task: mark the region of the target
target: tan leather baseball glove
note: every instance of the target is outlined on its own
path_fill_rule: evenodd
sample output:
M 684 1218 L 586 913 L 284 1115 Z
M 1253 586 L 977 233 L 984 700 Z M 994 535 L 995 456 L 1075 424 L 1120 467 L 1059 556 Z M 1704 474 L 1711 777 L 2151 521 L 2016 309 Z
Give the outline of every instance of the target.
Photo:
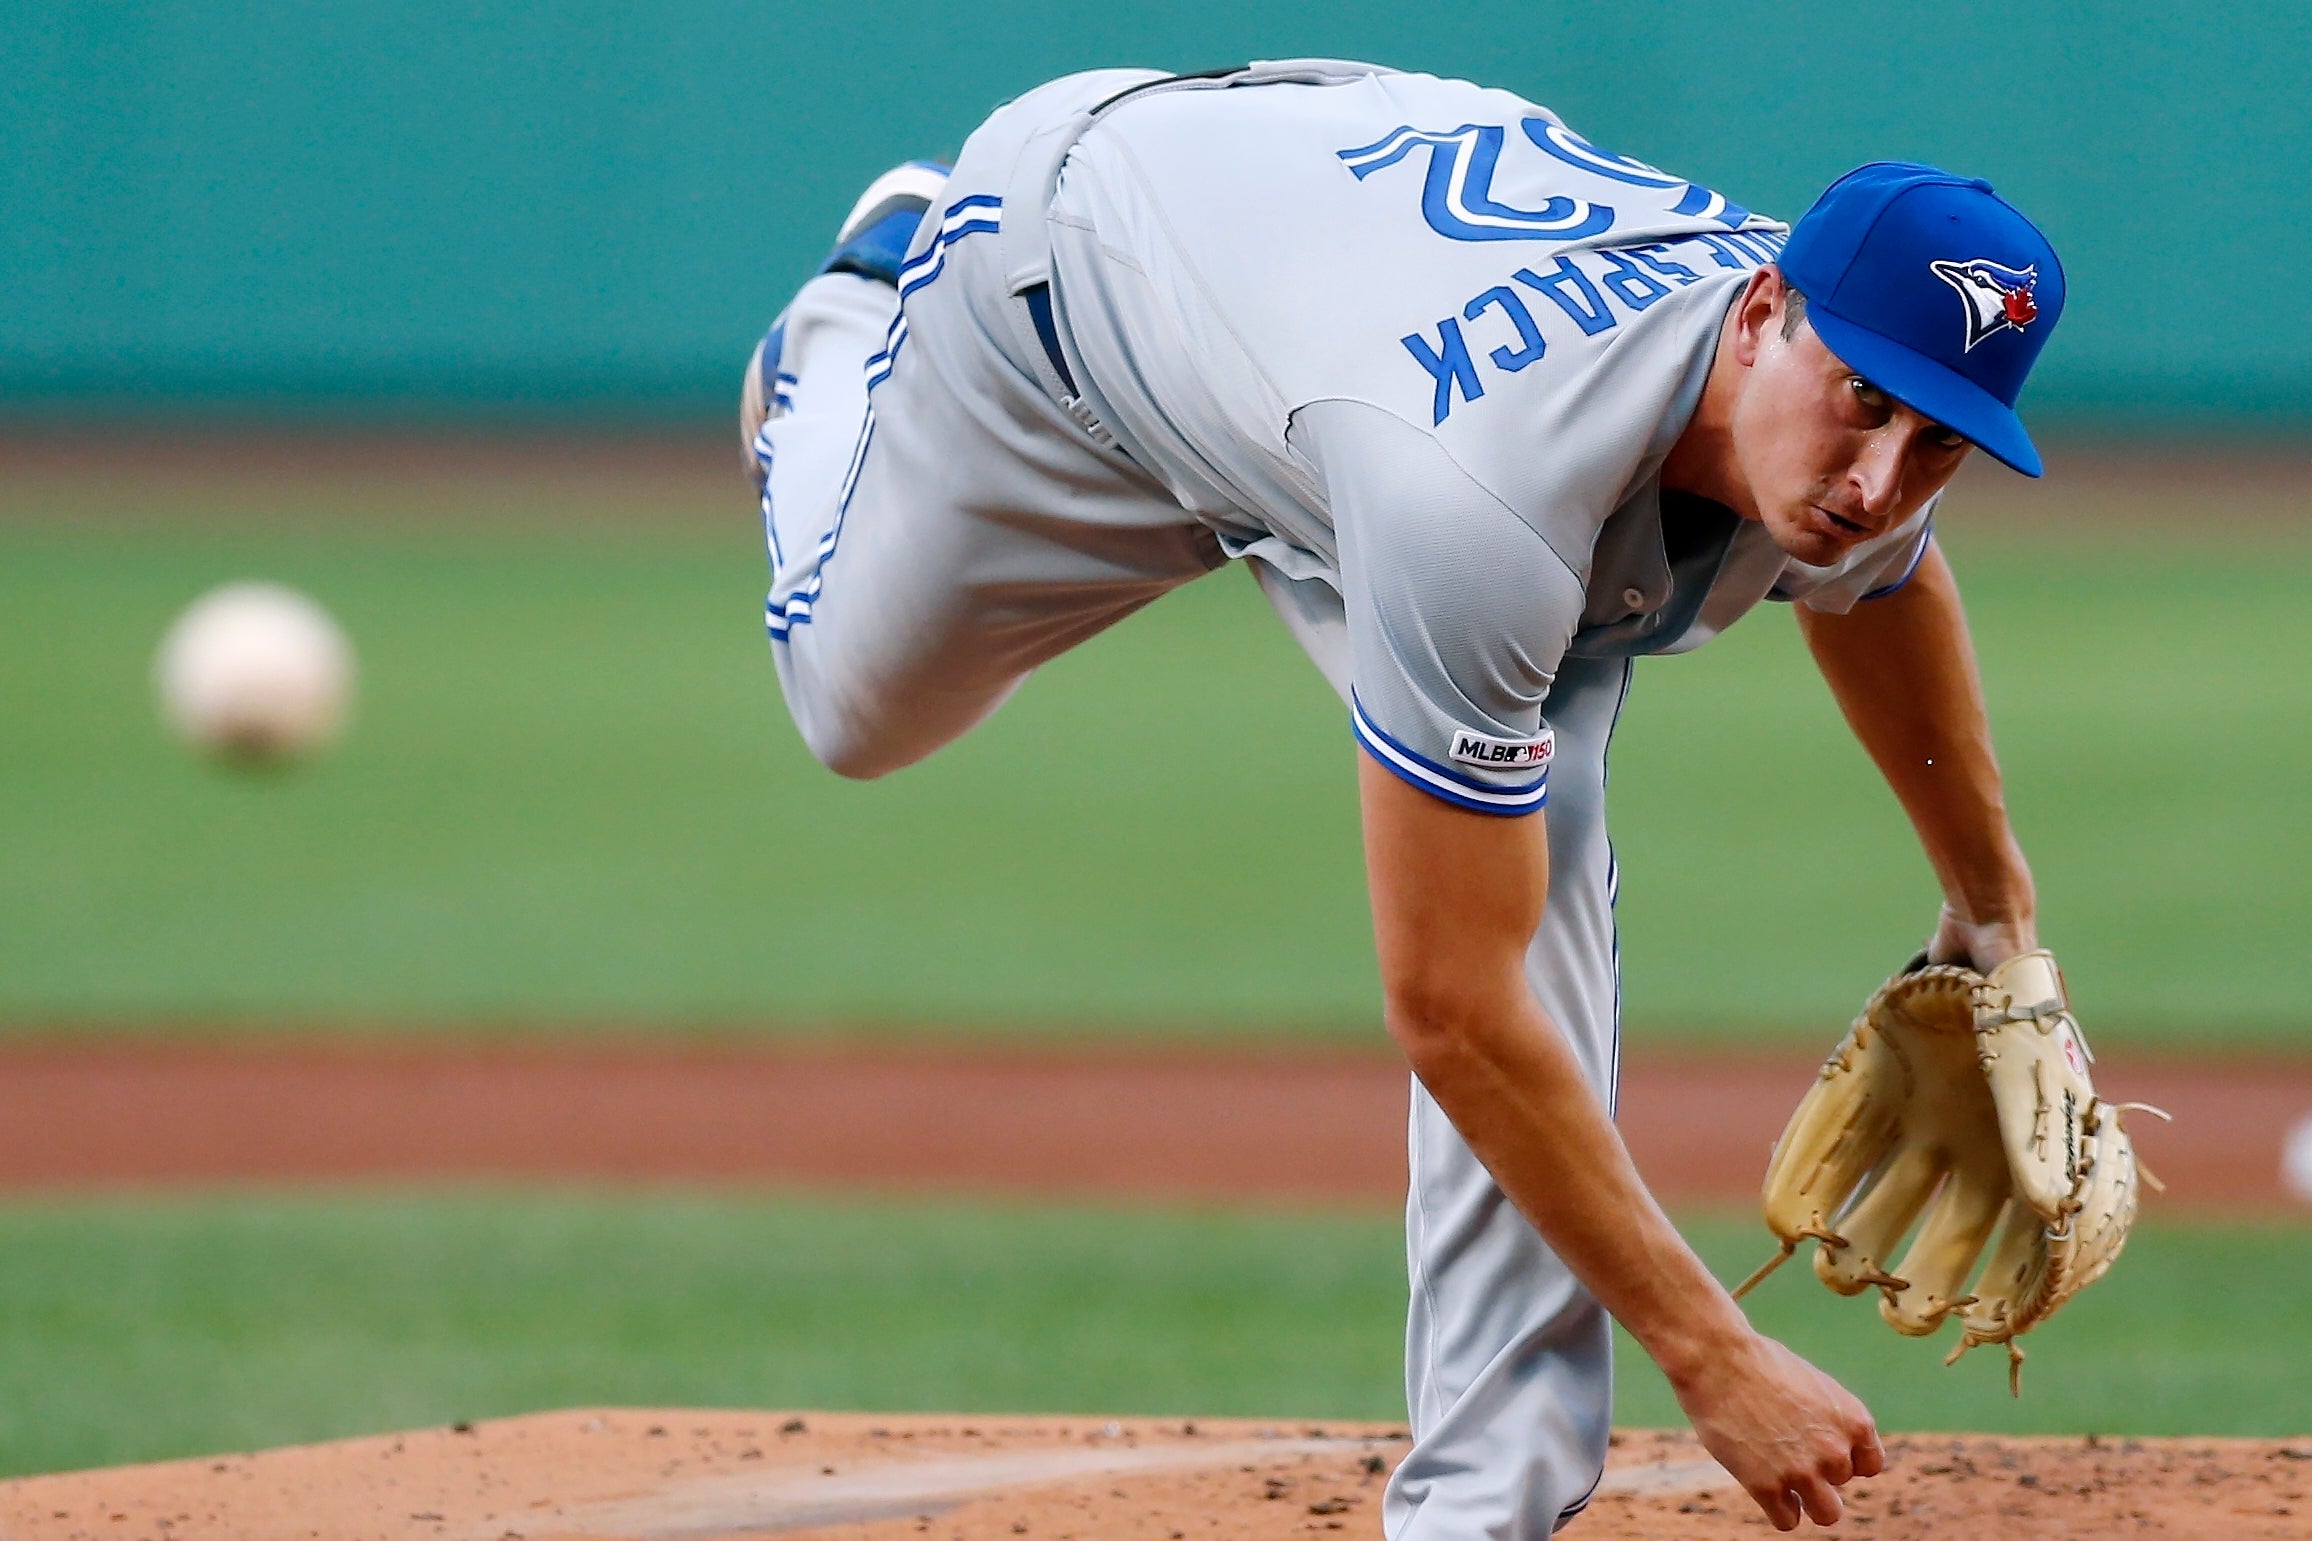
M 1798 1107 L 1773 1152 L 1763 1189 L 1765 1220 L 1780 1242 L 1779 1253 L 1734 1292 L 1738 1298 L 1790 1257 L 1801 1240 L 1819 1240 L 1814 1272 L 1842 1295 L 1878 1287 L 1880 1315 L 1899 1332 L 1923 1337 L 1956 1315 L 1964 1331 L 1947 1364 L 1981 1343 L 2009 1348 L 2011 1388 L 2019 1395 L 2022 1352 L 2013 1341 L 2105 1272 L 2118 1255 L 2137 1212 L 2139 1167 L 2117 1106 L 2098 1100 L 2090 1080 L 2091 1059 L 2051 954 L 2033 950 L 1981 975 L 1968 968 L 1918 961 L 1877 989 Z M 1891 1253 L 1916 1224 L 1916 1236 L 1897 1262 Z

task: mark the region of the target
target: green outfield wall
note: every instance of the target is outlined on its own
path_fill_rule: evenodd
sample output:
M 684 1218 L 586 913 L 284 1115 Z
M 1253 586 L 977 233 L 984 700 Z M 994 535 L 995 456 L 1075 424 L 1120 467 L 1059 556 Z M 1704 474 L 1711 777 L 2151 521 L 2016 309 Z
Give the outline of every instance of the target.
M 719 413 L 754 334 L 812 262 L 850 195 L 889 161 L 953 147 L 986 109 L 1053 73 L 1117 62 L 1187 69 L 1293 53 L 1363 57 L 1507 85 L 1553 107 L 1597 143 L 1697 178 L 1756 208 L 1793 218 L 1827 179 L 1864 158 L 1921 158 L 1986 176 L 2047 227 L 2069 266 L 2073 305 L 2032 390 L 2044 419 L 2082 427 L 2312 427 L 2312 288 L 2298 244 L 2312 149 L 2312 9 L 2297 0 L 1866 6 L 1820 0 L 1664 0 L 1657 4 L 1429 3 L 1116 4 L 565 0 L 377 0 L 351 7 L 269 0 L 5 0 L 0 28 L 0 413 L 651 414 Z

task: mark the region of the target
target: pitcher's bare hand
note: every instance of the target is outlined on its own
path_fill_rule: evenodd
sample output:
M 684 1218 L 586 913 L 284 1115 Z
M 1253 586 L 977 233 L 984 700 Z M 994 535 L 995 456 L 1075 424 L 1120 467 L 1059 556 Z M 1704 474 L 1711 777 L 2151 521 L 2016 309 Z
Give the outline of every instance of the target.
M 1838 1489 L 1854 1477 L 1879 1474 L 1885 1457 L 1871 1416 L 1862 1403 L 1830 1377 L 1775 1341 L 1755 1333 L 1673 1382 L 1673 1386 L 1704 1447 L 1740 1482 L 1779 1530 L 1797 1529 L 1802 1514 L 1823 1526 L 1834 1524 L 1844 1512 Z

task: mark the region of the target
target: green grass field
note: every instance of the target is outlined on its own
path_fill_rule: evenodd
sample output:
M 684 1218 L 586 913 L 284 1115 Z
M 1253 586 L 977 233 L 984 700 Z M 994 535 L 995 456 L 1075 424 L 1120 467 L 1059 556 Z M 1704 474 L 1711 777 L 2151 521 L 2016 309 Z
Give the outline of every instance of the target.
M 0 1206 L 0 1475 L 242 1448 L 563 1406 L 600 1403 L 1401 1419 L 1400 1343 L 1403 1290 L 1397 1225 L 1387 1217 L 828 1203 L 723 1197 L 498 1195 L 355 1197 L 342 1195 Z M 1996 1352 L 1942 1369 L 1943 1343 L 1896 1339 L 1865 1303 L 1835 1298 L 1794 1267 L 1753 1298 L 1754 1319 L 1851 1384 L 1890 1429 L 2294 1435 L 2312 1429 L 2312 1391 L 2288 1345 L 2312 1341 L 2312 1231 L 2151 1227 L 2139 1231 L 2119 1269 L 2031 1338 L 2024 1398 L 2011 1402 Z M 1620 1422 L 1677 1423 L 1666 1387 L 1625 1339 L 1620 1364 Z M 1721 1277 L 1737 1278 L 1762 1252 L 1755 1223 L 1704 1219 L 1688 1229 Z
M 268 523 L 219 523 L 193 486 L 178 522 L 63 524 L 18 491 L 0 541 L 0 1022 L 193 1020 L 932 1026 L 1368 1033 L 1376 1015 L 1343 715 L 1237 573 L 1215 574 L 1051 667 L 977 735 L 883 784 L 848 785 L 810 763 L 784 720 L 759 625 L 760 566 L 745 513 L 638 523 L 397 517 L 396 488 L 373 482 Z M 2042 882 L 2046 922 L 2092 1028 L 2106 1038 L 2310 1042 L 2301 938 L 2312 909 L 2312 829 L 2301 800 L 2312 735 L 2312 540 L 2247 529 L 2106 538 L 1961 529 L 1948 540 L 1972 599 L 2020 827 Z M 1614 760 L 1629 1010 L 1638 1035 L 1764 1032 L 1820 1042 L 1927 927 L 1935 896 L 1897 812 L 1837 720 L 1783 613 L 1773 606 L 1700 654 L 1643 665 Z M 351 741 L 310 773 L 254 781 L 192 762 L 161 735 L 149 699 L 150 650 L 173 612 L 211 583 L 247 574 L 304 585 L 340 614 L 362 652 L 364 697 Z
M 1185 1033 L 1355 1036 L 1377 1030 L 1343 715 L 1238 574 L 1215 575 L 1053 666 L 978 735 L 881 785 L 848 785 L 811 765 L 784 721 L 758 622 L 761 569 L 744 509 L 647 508 L 636 482 L 254 484 L 245 479 L 160 485 L 21 483 L 0 489 L 0 1028 L 323 1026 Z M 0 1203 L 0 1473 L 160 1457 L 590 1402 L 1400 1417 L 1398 1228 L 1386 1218 L 524 1193 L 330 1194 Z M 2312 541 L 2277 523 L 2192 532 L 2171 520 L 2088 540 L 2062 521 L 1995 536 L 1963 521 L 1947 540 L 1972 600 L 2020 823 L 2083 1014 L 2105 1041 L 2306 1045 L 2302 933 L 2312 913 L 2312 826 L 2300 807 L 2312 732 Z M 1771 609 L 1699 655 L 1643 666 L 1614 761 L 1627 994 L 1637 1040 L 1753 1034 L 1819 1045 L 1927 924 L 1934 896 L 1899 818 L 1812 677 L 1787 616 Z M 2312 1425 L 2298 1346 L 2312 1341 L 2312 1231 L 2149 1226 L 2117 1273 L 2034 1338 L 2026 1399 L 2010 1402 L 1995 1354 L 1950 1369 L 1792 1269 L 1756 1297 L 1756 1317 L 1862 1390 L 1892 1428 L 2300 1434 Z M 164 738 L 150 704 L 150 652 L 173 612 L 210 584 L 246 575 L 300 584 L 338 612 L 361 650 L 364 694 L 351 740 L 309 772 L 250 780 L 193 762 Z M 1763 1253 L 1754 1222 L 1701 1219 L 1692 1234 L 1724 1278 Z M 1624 1421 L 1673 1422 L 1665 1387 L 1625 1351 Z

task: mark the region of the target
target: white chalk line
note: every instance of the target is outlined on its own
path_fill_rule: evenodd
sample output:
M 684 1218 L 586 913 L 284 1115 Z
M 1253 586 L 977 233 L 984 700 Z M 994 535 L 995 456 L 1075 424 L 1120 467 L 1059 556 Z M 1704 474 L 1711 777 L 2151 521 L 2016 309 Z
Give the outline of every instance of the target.
M 568 1534 L 653 1541 L 767 1535 L 946 1511 L 969 1499 L 1092 1477 L 1113 1477 L 1234 1465 L 1272 1465 L 1284 1458 L 1355 1455 L 1389 1442 L 1336 1437 L 1244 1440 L 1212 1445 L 1100 1445 L 951 1457 L 877 1459 L 871 1467 L 827 1474 L 820 1465 L 776 1467 L 742 1475 L 695 1478 L 653 1496 L 577 1506 L 556 1517 L 559 1531 Z M 1713 1492 L 1736 1484 L 1715 1461 L 1700 1458 L 1609 1469 L 1595 1490 L 1598 1497 Z
M 1655 1463 L 1608 1470 L 1595 1491 L 1595 1496 L 1656 1496 L 1667 1493 L 1689 1491 L 1698 1494 L 1738 1487 L 1737 1481 L 1714 1460 L 1704 1459 Z
M 1107 1477 L 1214 1466 L 1269 1463 L 1298 1456 L 1351 1455 L 1386 1442 L 1346 1438 L 1252 1439 L 1212 1445 L 1102 1445 L 954 1457 L 878 1459 L 872 1468 L 826 1474 L 818 1466 L 773 1468 L 757 1473 L 696 1479 L 647 1498 L 578 1506 L 556 1518 L 562 1531 L 581 1535 L 675 1541 L 685 1537 L 762 1535 L 935 1512 L 974 1497 L 1095 1476 Z

